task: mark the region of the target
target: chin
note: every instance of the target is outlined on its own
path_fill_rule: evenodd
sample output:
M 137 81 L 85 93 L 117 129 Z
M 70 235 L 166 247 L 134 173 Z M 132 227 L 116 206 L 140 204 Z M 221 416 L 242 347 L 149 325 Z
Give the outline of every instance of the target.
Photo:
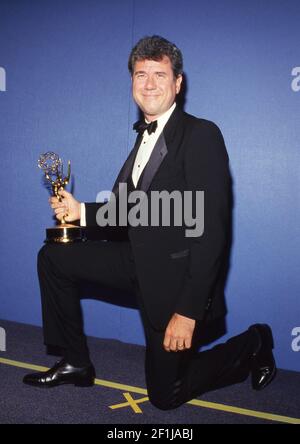
M 146 114 L 150 116 L 155 116 L 161 114 L 161 112 L 160 108 L 152 106 L 143 106 L 141 105 L 140 107 L 144 114 Z
M 144 113 L 150 115 L 155 116 L 161 114 L 162 110 L 158 108 L 148 107 L 143 107 L 142 109 Z
M 160 114 L 159 113 L 159 112 L 152 111 L 148 111 L 146 110 L 145 109 L 144 114 L 148 116 L 154 117 Z

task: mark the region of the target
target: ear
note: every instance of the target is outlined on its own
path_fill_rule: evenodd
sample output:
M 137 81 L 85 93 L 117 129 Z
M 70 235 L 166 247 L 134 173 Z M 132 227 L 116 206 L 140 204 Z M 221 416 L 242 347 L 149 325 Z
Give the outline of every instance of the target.
M 176 93 L 177 95 L 180 91 L 183 78 L 182 74 L 181 76 L 180 74 L 176 79 Z

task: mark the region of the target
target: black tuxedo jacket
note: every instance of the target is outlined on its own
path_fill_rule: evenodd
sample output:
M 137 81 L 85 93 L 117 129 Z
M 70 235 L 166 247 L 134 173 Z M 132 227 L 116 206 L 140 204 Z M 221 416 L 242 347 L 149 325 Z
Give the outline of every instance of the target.
M 231 183 L 227 154 L 222 135 L 218 127 L 212 122 L 189 115 L 176 107 L 155 146 L 138 185 L 139 189 L 147 193 L 149 208 L 151 204 L 151 191 L 204 191 L 204 233 L 198 237 L 187 237 L 185 231 L 187 227 L 184 223 L 180 226 L 172 226 L 174 208 L 170 212 L 171 226 L 145 226 L 129 227 L 128 234 L 135 260 L 137 277 L 145 310 L 153 326 L 160 330 L 164 329 L 175 312 L 197 320 L 212 319 L 225 315 L 224 286 L 230 237 Z M 122 168 L 112 190 L 117 194 L 119 183 L 126 182 L 132 171 L 134 160 L 142 138 L 138 137 L 135 145 Z M 99 204 L 87 203 L 86 208 L 87 227 L 96 225 L 96 214 Z

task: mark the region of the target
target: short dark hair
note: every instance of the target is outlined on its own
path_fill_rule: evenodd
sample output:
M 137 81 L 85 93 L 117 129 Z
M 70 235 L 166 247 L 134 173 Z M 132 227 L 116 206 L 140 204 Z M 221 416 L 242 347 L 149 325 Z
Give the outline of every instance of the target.
M 160 61 L 165 56 L 169 57 L 171 62 L 173 71 L 175 78 L 176 78 L 183 73 L 183 60 L 181 51 L 179 50 L 177 46 L 164 38 L 157 35 L 147 36 L 139 40 L 137 44 L 133 48 L 130 54 L 128 64 L 128 68 L 131 75 L 133 74 L 134 66 L 137 61 L 146 60 L 146 59 Z

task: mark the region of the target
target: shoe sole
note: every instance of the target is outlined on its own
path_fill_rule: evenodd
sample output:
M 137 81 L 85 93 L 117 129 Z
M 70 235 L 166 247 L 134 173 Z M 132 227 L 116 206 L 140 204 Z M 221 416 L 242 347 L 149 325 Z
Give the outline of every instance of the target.
M 71 381 L 73 382 L 66 381 L 62 381 L 58 383 L 50 384 L 37 384 L 33 382 L 27 382 L 23 381 L 24 384 L 39 388 L 52 388 L 57 387 L 63 385 L 67 385 L 67 384 L 76 386 L 77 387 L 92 387 L 94 384 L 94 380 L 86 382 L 76 381 L 78 382 Z

